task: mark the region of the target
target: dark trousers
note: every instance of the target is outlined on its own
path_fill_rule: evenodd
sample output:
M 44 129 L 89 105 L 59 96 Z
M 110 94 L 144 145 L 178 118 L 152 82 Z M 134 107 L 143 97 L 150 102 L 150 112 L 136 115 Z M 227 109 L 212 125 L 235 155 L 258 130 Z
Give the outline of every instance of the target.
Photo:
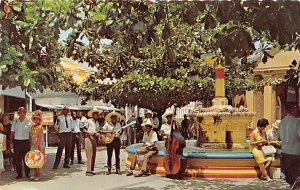
M 58 166 L 60 162 L 63 150 L 65 147 L 65 153 L 64 166 L 70 165 L 69 164 L 69 162 L 71 153 L 72 137 L 72 133 L 68 132 L 70 133 L 59 133 L 59 142 L 58 147 L 54 164 L 54 167 L 58 167 Z
M 121 142 L 120 138 L 114 138 L 114 139 L 111 143 L 107 144 L 106 143 L 107 151 L 107 155 L 108 159 L 107 162 L 108 170 L 111 170 L 111 160 L 113 152 L 114 149 L 115 151 L 115 157 L 116 165 L 116 169 L 120 169 L 120 156 L 119 158 L 120 152 Z
M 78 162 L 81 162 L 82 161 L 81 150 L 81 134 L 80 132 L 78 133 L 73 133 L 72 136 L 72 140 L 71 155 L 71 161 L 74 161 L 74 154 L 75 146 L 76 144 L 77 152 L 77 156 Z
M 282 153 L 281 154 L 281 167 L 282 171 L 284 174 L 286 178 L 286 182 L 290 184 L 291 185 L 293 185 L 295 181 L 300 175 L 300 155 L 293 155 Z
M 29 140 L 14 140 L 14 145 L 13 143 L 14 151 L 14 160 L 16 167 L 16 169 L 18 176 L 22 176 L 22 164 L 23 162 L 25 173 L 25 175 L 28 176 L 30 172 L 30 170 L 25 163 L 25 156 L 30 150 L 30 145 Z

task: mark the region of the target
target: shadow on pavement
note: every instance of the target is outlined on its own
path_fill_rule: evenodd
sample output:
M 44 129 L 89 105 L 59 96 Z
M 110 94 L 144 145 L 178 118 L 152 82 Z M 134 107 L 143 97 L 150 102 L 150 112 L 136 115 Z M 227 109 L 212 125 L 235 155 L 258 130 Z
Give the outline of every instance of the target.
M 65 176 L 69 176 L 72 173 L 79 172 L 83 172 L 81 171 L 85 170 L 86 164 L 81 165 L 77 164 L 71 165 L 69 169 L 63 168 L 63 167 L 64 158 L 63 155 L 59 166 L 58 169 L 52 169 L 56 153 L 49 153 L 48 156 L 48 162 L 44 164 L 43 171 L 43 176 L 40 181 L 36 181 L 39 182 L 48 181 L 57 178 Z M 8 170 L 6 167 L 7 171 L 3 172 L 0 179 L 0 186 L 14 184 L 19 182 L 34 181 L 32 180 L 24 177 L 23 173 L 23 178 L 18 180 L 14 180 L 17 175 L 16 171 L 13 172 Z M 34 169 L 31 169 L 30 174 L 30 176 L 34 176 Z M 23 171 L 24 173 L 24 168 Z
M 187 189 L 187 187 L 193 187 L 190 189 L 208 190 L 206 189 L 221 190 L 236 190 L 287 190 L 290 188 L 289 187 L 285 181 L 280 179 L 273 180 L 269 182 L 257 179 L 245 179 L 249 181 L 247 182 L 243 182 L 239 180 L 239 181 L 232 179 L 216 179 L 218 180 L 212 179 L 189 179 L 184 182 L 181 180 L 174 180 L 172 185 L 168 185 L 161 189 L 164 189 L 162 190 L 177 189 Z M 131 190 L 131 188 L 127 188 L 129 189 Z

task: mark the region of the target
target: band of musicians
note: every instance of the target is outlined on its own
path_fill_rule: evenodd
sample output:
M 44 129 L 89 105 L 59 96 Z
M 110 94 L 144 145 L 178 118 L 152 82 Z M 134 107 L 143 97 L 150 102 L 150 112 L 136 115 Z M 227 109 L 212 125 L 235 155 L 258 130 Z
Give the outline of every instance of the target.
M 113 174 L 122 175 L 120 168 L 121 163 L 120 158 L 120 150 L 123 143 L 124 137 L 129 130 L 129 128 L 138 124 L 137 120 L 132 118 L 128 120 L 126 126 L 125 118 L 121 113 L 114 111 L 104 114 L 102 110 L 94 109 L 90 110 L 87 114 L 89 119 L 86 118 L 84 113 L 80 112 L 76 114 L 76 112 L 70 113 L 69 107 L 64 107 L 61 112 L 61 115 L 57 117 L 55 127 L 59 134 L 59 141 L 55 161 L 53 165 L 53 169 L 58 169 L 64 148 L 65 150 L 65 156 L 63 164 L 63 168 L 70 168 L 76 160 L 75 151 L 76 146 L 77 158 L 78 164 L 84 164 L 81 153 L 81 146 L 84 146 L 86 154 L 86 176 L 93 176 L 97 174 L 95 170 L 97 151 L 97 145 L 100 143 L 105 145 L 107 154 L 106 163 L 107 170 L 104 174 L 109 175 Z M 182 150 L 185 146 L 185 141 L 178 131 L 179 126 L 176 121 L 174 112 L 167 111 L 162 117 L 165 122 L 160 127 L 158 118 L 153 118 L 153 113 L 150 111 L 146 111 L 145 118 L 140 125 L 142 132 L 141 146 L 136 152 L 135 156 L 131 161 L 130 167 L 126 171 L 126 176 L 140 177 L 149 175 L 148 165 L 152 157 L 159 152 L 157 146 L 158 139 L 163 140 L 165 145 L 164 151 L 165 159 L 164 165 L 167 175 L 173 175 L 180 174 L 181 168 L 185 166 L 178 152 L 183 152 Z M 174 166 L 174 158 L 180 161 L 175 163 L 182 163 L 182 166 Z M 139 168 L 139 172 L 134 173 L 135 168 Z M 111 163 L 113 159 L 116 163 Z

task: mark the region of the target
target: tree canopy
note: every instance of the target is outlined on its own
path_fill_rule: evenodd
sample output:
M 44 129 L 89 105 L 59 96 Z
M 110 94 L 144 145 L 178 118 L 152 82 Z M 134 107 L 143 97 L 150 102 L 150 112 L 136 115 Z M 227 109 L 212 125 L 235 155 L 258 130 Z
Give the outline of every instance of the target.
M 30 83 L 25 79 L 23 74 L 21 78 L 11 78 L 20 72 L 14 68 L 25 59 L 29 73 L 34 73 L 37 63 L 47 62 L 49 68 L 55 68 L 58 58 L 64 55 L 79 61 L 88 63 L 92 66 L 97 67 L 98 71 L 84 82 L 77 91 L 80 95 L 84 95 L 88 99 L 99 99 L 110 100 L 121 107 L 127 104 L 137 105 L 160 112 L 176 102 L 179 107 L 196 100 L 209 101 L 214 95 L 214 73 L 213 64 L 207 64 L 207 58 L 224 65 L 226 69 L 226 85 L 227 93 L 237 92 L 255 88 L 261 85 L 247 79 L 256 66 L 256 62 L 248 59 L 250 55 L 260 53 L 264 62 L 273 55 L 268 54 L 268 48 L 272 47 L 289 48 L 294 47 L 298 48 L 300 28 L 300 18 L 298 14 L 300 10 L 300 3 L 295 1 L 220 1 L 199 1 L 191 2 L 175 1 L 169 2 L 133 1 L 75 0 L 63 1 L 40 1 L 34 6 L 30 6 L 28 1 L 8 3 L 11 10 L 7 15 L 5 8 L 5 2 L 1 3 L 0 25 L 8 24 L 8 28 L 0 29 L 0 36 L 4 36 L 6 47 L 0 47 L 2 55 L 8 54 L 8 47 L 16 46 L 30 56 L 29 60 L 22 57 L 22 61 L 16 60 L 12 62 L 13 67 L 3 63 L 6 59 L 1 58 L 0 67 L 3 68 L 1 82 L 7 79 L 11 80 L 15 83 L 32 89 L 31 81 L 39 82 L 42 86 L 47 84 L 42 76 L 30 74 Z M 63 43 L 59 43 L 59 30 L 71 30 L 70 34 Z M 116 79 L 116 83 L 108 83 L 101 81 L 107 78 Z M 49 75 L 55 78 L 57 70 L 52 69 L 46 71 L 54 71 Z M 110 44 L 104 44 L 102 40 L 109 40 Z M 46 48 L 47 54 L 42 53 Z M 14 42 L 15 37 L 19 42 Z
M 274 2 L 270 1 L 256 2 L 245 1 L 197 2 L 129 2 L 119 1 L 106 3 L 93 1 L 89 4 L 85 13 L 86 17 L 82 23 L 82 28 L 75 30 L 68 40 L 69 48 L 67 52 L 69 56 L 79 60 L 89 62 L 91 66 L 96 66 L 100 71 L 92 76 L 81 86 L 80 93 L 90 98 L 110 100 L 122 106 L 126 104 L 136 104 L 156 111 L 163 110 L 176 102 L 178 106 L 182 106 L 193 100 L 209 101 L 213 96 L 214 90 L 214 71 L 212 65 L 208 65 L 203 59 L 209 55 L 218 58 L 216 62 L 226 66 L 226 85 L 227 93 L 239 92 L 259 87 L 266 82 L 257 83 L 246 79 L 256 66 L 256 61 L 248 61 L 249 55 L 260 52 L 263 56 L 262 62 L 266 62 L 268 58 L 273 56 L 268 54 L 268 48 L 278 46 L 282 48 L 288 48 L 296 44 L 300 27 L 297 23 L 299 19 L 297 15 L 300 7 L 298 2 Z M 73 36 L 83 34 L 89 39 L 89 44 L 77 44 Z M 117 79 L 116 84 L 104 84 L 100 80 L 108 77 Z M 99 39 L 111 39 L 111 45 L 102 46 Z M 258 43 L 260 47 L 255 47 L 254 43 Z
M 64 76 L 60 63 L 60 59 L 64 56 L 65 46 L 59 41 L 60 27 L 65 25 L 65 20 L 59 15 L 67 15 L 67 11 L 69 6 L 62 1 L 47 1 L 39 0 L 34 2 L 30 1 L 10 1 L 12 2 L 1 1 L 0 6 L 0 66 L 1 72 L 0 83 L 3 89 L 8 87 L 11 88 L 18 86 L 30 92 L 34 92 L 39 89 L 42 92 L 45 88 L 49 88 L 59 90 L 71 90 L 73 85 L 75 85 L 69 76 Z

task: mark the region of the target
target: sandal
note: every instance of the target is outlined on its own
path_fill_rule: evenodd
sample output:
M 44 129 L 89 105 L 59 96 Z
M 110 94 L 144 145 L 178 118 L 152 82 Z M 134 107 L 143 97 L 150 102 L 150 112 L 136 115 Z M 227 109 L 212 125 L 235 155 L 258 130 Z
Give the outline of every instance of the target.
M 261 177 L 262 180 L 270 181 L 272 179 L 270 177 L 262 176 Z

